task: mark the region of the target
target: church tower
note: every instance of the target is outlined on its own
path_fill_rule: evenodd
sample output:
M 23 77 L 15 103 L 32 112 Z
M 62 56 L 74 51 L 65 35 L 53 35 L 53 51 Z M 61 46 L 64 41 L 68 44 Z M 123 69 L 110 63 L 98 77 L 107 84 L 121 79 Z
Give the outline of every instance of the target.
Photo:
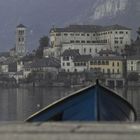
M 23 24 L 19 24 L 16 28 L 16 54 L 17 56 L 21 56 L 21 57 L 26 55 L 26 28 Z

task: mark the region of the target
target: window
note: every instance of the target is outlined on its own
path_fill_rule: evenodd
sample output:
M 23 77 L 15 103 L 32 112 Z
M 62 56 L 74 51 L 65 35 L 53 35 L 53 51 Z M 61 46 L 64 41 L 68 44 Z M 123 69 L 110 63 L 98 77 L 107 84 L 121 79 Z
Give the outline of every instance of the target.
M 109 65 L 109 61 L 106 61 L 106 65 Z
M 74 43 L 74 40 L 71 40 L 70 43 Z
M 114 66 L 114 62 L 113 61 L 112 66 Z
M 81 36 L 85 36 L 84 32 L 83 34 L 82 32 Z
M 131 66 L 131 71 L 133 71 L 133 66 Z
M 118 75 L 120 71 L 119 70 L 118 68 L 117 71 Z
M 99 65 L 101 65 L 101 61 L 99 59 L 98 64 Z
M 65 63 L 63 63 L 63 66 L 65 66 Z
M 87 34 L 87 36 L 90 36 L 90 34 Z
M 79 36 L 81 35 L 78 33 L 74 35 Z
M 117 30 L 115 33 L 118 34 Z
M 91 60 L 90 65 L 93 65 L 93 61 L 92 62 Z
M 84 54 L 86 52 L 86 48 L 84 48 Z
M 74 33 L 69 34 L 72 36 L 74 36 Z
M 83 41 L 82 39 L 81 43 L 85 43 L 84 39 Z
M 118 41 L 116 40 L 113 42 L 116 44 L 118 44 Z
M 128 34 L 128 32 L 125 33 Z
M 92 42 L 88 40 L 87 43 L 91 43 Z
M 102 61 L 102 65 L 105 65 L 105 61 Z
M 61 36 L 61 33 L 57 33 L 56 36 Z
M 118 33 L 122 34 L 125 32 L 121 31 Z
M 68 36 L 68 34 L 66 33 L 64 33 L 64 36 Z
M 110 74 L 110 69 L 107 69 L 107 73 Z
M 67 62 L 67 66 L 70 66 L 70 64 L 71 63 Z
M 73 70 L 76 72 L 77 72 L 77 69 Z
M 123 41 L 121 39 L 120 44 L 123 44 Z
M 78 40 L 76 40 L 76 43 L 80 43 L 80 41 Z
M 131 61 L 131 64 L 133 64 L 133 61 Z
M 119 62 L 117 62 L 117 66 L 119 66 Z
M 91 54 L 92 50 L 91 47 L 89 51 Z

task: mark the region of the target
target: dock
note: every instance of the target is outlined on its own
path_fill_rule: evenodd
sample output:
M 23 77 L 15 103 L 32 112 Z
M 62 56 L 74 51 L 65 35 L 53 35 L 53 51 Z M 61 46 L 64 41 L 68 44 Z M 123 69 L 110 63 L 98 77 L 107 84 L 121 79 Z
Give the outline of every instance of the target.
M 75 122 L 55 123 L 11 123 L 7 122 L 9 123 L 0 123 L 0 140 L 140 140 L 140 124 L 138 123 L 132 124 L 134 123 L 96 123 L 92 122 L 86 123 Z

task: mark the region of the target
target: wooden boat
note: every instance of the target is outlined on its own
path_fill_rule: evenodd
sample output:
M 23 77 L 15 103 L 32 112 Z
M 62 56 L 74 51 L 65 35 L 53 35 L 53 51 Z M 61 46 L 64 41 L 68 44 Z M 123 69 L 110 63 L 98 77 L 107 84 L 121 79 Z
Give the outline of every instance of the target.
M 136 114 L 134 109 L 131 104 L 129 104 L 126 100 L 119 96 L 108 88 L 101 86 L 97 81 L 96 85 L 88 87 L 72 94 L 48 106 L 40 111 L 29 117 L 26 121 L 29 122 L 35 122 L 56 121 L 127 121 L 134 122 L 136 119 Z

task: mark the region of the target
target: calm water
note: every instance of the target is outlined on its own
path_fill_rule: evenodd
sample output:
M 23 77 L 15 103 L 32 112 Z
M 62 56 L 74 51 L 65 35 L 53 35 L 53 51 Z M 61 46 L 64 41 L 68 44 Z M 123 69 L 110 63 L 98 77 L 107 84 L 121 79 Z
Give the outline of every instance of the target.
M 0 121 L 22 121 L 35 112 L 41 109 L 47 105 L 58 99 L 67 95 L 76 90 L 78 89 L 58 88 L 46 88 L 48 89 L 42 88 L 19 88 L 17 89 L 0 89 Z M 138 119 L 140 120 L 140 88 L 129 88 L 127 94 L 127 99 L 132 103 L 136 110 L 138 115 Z M 123 90 L 121 89 L 117 89 L 118 93 L 122 96 Z

